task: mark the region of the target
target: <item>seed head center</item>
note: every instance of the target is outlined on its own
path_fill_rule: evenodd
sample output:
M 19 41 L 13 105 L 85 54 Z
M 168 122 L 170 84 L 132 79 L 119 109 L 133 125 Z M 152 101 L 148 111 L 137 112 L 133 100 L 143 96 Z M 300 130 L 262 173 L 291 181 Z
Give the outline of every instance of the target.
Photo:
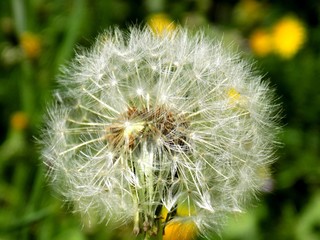
M 179 114 L 165 106 L 155 106 L 157 107 L 142 108 L 140 109 L 136 107 L 130 107 L 113 122 L 106 127 L 106 133 L 105 138 L 110 146 L 115 149 L 123 147 L 127 149 L 134 149 L 143 141 L 149 141 L 155 143 L 162 143 L 167 150 L 185 147 L 187 137 L 185 136 L 189 125 L 184 115 L 183 114 Z

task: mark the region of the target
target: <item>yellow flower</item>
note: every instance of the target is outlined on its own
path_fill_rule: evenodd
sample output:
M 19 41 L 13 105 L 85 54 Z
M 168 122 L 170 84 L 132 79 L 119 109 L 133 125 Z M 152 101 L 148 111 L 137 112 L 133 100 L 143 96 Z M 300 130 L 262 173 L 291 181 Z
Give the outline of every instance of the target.
M 274 52 L 281 56 L 281 57 L 289 59 L 295 55 L 297 51 L 301 48 L 306 39 L 306 30 L 301 22 L 297 18 L 290 16 L 286 16 L 279 21 L 274 25 L 272 35 Z
M 39 36 L 33 33 L 28 32 L 24 32 L 20 37 L 20 44 L 23 51 L 28 58 L 33 59 L 37 58 L 40 55 L 41 51 L 41 41 Z
M 195 223 L 191 220 L 183 221 L 176 220 L 174 221 L 170 221 L 166 226 L 164 230 L 163 239 L 164 240 L 190 240 L 194 239 L 197 233 L 197 228 Z
M 17 111 L 19 112 L 15 112 L 11 117 L 10 122 L 11 127 L 16 130 L 21 131 L 19 130 L 24 130 L 28 125 L 28 119 L 27 115 L 23 112 Z
M 239 101 L 241 97 L 240 93 L 236 90 L 236 89 L 232 88 L 228 90 L 228 96 L 231 102 L 231 103 L 235 103 Z
M 167 15 L 163 13 L 152 14 L 148 19 L 148 24 L 151 28 L 154 33 L 161 36 L 162 35 L 165 33 L 169 33 L 173 31 L 175 28 L 175 26 L 173 22 L 168 15 Z
M 164 229 L 163 240 L 191 240 L 195 238 L 197 234 L 198 230 L 196 225 L 195 222 L 190 218 L 196 214 L 195 209 L 195 208 L 185 201 L 178 204 L 176 214 L 176 216 L 166 224 Z M 165 207 L 163 207 L 161 213 L 163 223 L 164 221 L 167 217 L 168 211 Z
M 250 35 L 249 42 L 250 46 L 254 53 L 258 56 L 263 57 L 271 53 L 272 51 L 272 38 L 268 31 L 264 29 L 259 29 L 255 30 L 251 36 Z

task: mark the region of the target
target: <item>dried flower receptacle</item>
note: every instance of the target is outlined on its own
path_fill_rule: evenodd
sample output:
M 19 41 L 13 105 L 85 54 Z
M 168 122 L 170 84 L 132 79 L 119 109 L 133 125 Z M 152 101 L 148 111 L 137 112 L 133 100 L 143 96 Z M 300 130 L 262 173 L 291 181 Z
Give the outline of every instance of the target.
M 140 110 L 136 107 L 132 106 L 113 123 L 112 123 L 106 127 L 106 139 L 111 146 L 113 146 L 115 151 L 122 151 L 122 148 L 134 150 L 144 142 L 149 142 L 162 148 L 163 146 L 170 152 L 170 146 L 180 146 L 181 150 L 185 144 L 187 121 L 177 114 L 175 114 L 165 106 L 149 107 Z

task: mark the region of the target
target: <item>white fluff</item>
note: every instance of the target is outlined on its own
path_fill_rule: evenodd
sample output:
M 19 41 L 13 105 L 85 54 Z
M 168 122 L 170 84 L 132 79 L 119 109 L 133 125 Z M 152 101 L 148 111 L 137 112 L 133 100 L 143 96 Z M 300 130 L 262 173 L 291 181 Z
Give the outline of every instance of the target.
M 61 102 L 49 108 L 42 140 L 44 161 L 48 168 L 48 174 L 56 190 L 75 205 L 75 209 L 86 215 L 119 224 L 133 223 L 135 232 L 148 231 L 158 223 L 160 206 L 165 206 L 170 213 L 179 203 L 188 203 L 190 216 L 197 226 L 200 233 L 216 230 L 229 213 L 241 211 L 247 202 L 262 186 L 266 177 L 263 173 L 274 159 L 275 134 L 279 128 L 276 123 L 278 108 L 274 103 L 268 85 L 252 71 L 251 65 L 226 50 L 219 41 L 211 41 L 200 33 L 193 35 L 181 28 L 162 36 L 155 36 L 150 29 L 131 28 L 129 32 L 124 33 L 117 29 L 101 35 L 91 50 L 79 54 L 64 70 L 59 80 L 60 88 L 57 92 Z

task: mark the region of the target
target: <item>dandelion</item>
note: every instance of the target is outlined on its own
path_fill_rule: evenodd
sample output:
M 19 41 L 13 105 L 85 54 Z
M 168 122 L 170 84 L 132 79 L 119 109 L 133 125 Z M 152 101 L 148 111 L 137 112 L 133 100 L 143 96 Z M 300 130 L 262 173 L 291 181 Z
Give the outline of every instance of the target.
M 263 57 L 269 54 L 274 53 L 279 56 L 285 59 L 289 59 L 293 57 L 300 49 L 306 40 L 306 31 L 302 24 L 299 20 L 294 17 L 290 16 L 286 16 L 281 19 L 270 29 L 258 29 L 254 31 L 251 35 L 249 39 L 250 46 L 254 53 L 258 56 Z
M 10 119 L 10 125 L 12 129 L 20 131 L 24 130 L 28 127 L 29 121 L 28 117 L 26 113 L 21 111 L 18 111 L 13 113 Z
M 164 13 L 155 13 L 157 14 L 152 14 L 148 19 L 148 24 L 154 33 L 160 36 L 164 34 L 169 33 L 175 29 L 175 25 L 168 15 Z
M 275 134 L 278 128 L 276 122 L 278 109 L 267 84 L 252 69 L 251 65 L 226 50 L 221 42 L 208 39 L 201 33 L 192 35 L 186 30 L 178 27 L 169 34 L 157 35 L 149 28 L 138 29 L 133 27 L 129 32 L 124 33 L 117 29 L 108 31 L 98 39 L 92 49 L 76 55 L 75 59 L 64 69 L 59 81 L 60 87 L 56 94 L 56 103 L 49 108 L 42 139 L 44 163 L 48 166 L 48 175 L 56 190 L 63 196 L 87 219 L 97 219 L 120 226 L 131 224 L 134 235 L 143 234 L 146 240 L 155 235 L 163 235 L 166 240 L 174 233 L 187 240 L 187 233 L 207 236 L 212 231 L 217 231 L 229 214 L 243 211 L 247 202 L 266 184 L 260 170 L 268 168 L 274 159 Z
M 288 59 L 294 56 L 302 46 L 306 39 L 306 31 L 301 21 L 294 17 L 290 16 L 285 16 L 276 23 L 273 28 L 273 37 L 274 51 L 279 55 L 284 58 Z
M 258 29 L 254 31 L 249 38 L 250 47 L 257 56 L 263 57 L 271 53 L 273 50 L 272 36 L 271 35 L 267 30 L 263 29 Z
M 20 38 L 20 44 L 23 51 L 26 56 L 31 59 L 35 59 L 40 56 L 41 50 L 41 40 L 39 36 L 33 33 L 27 32 L 26 32 L 22 34 Z
M 176 211 L 173 219 L 167 223 L 163 232 L 163 240 L 172 240 L 176 239 L 183 240 L 190 240 L 195 239 L 198 233 L 198 230 L 193 220 L 193 216 L 197 213 L 195 213 L 195 209 L 191 207 L 190 206 L 187 202 L 179 202 L 176 209 L 174 210 Z M 164 206 L 162 209 L 161 216 L 164 222 L 171 217 L 170 213 L 168 211 Z

